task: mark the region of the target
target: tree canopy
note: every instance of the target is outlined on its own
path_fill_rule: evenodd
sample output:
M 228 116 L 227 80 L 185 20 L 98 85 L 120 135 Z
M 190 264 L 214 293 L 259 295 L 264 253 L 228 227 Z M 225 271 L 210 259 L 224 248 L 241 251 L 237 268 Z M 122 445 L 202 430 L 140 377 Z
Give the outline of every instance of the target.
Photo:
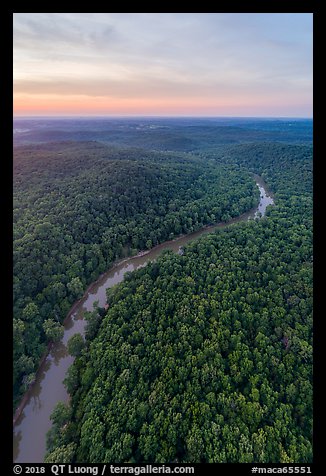
M 276 197 L 275 206 L 269 209 L 265 218 L 231 226 L 186 245 L 182 256 L 167 251 L 155 262 L 128 275 L 108 296 L 110 306 L 97 331 L 89 336 L 85 346 L 69 371 L 67 386 L 71 395 L 70 413 L 62 426 L 58 424 L 48 445 L 47 462 L 153 462 L 162 463 L 173 462 L 192 463 L 209 462 L 306 463 L 312 461 L 312 172 L 311 148 L 301 146 L 288 146 L 268 143 L 228 147 L 223 153 L 211 151 L 201 155 L 200 160 L 221 167 L 238 167 L 237 173 L 245 169 L 262 174 Z
M 26 382 L 32 381 L 41 356 L 48 342 L 58 340 L 62 334 L 61 324 L 75 300 L 81 297 L 87 285 L 109 268 L 116 259 L 156 245 L 179 234 L 191 232 L 207 224 L 225 221 L 253 207 L 258 202 L 258 192 L 250 173 L 242 167 L 228 163 L 219 164 L 186 154 L 171 152 L 167 153 L 110 147 L 94 142 L 75 143 L 68 142 L 16 147 L 14 157 L 14 384 L 14 406 L 26 389 Z

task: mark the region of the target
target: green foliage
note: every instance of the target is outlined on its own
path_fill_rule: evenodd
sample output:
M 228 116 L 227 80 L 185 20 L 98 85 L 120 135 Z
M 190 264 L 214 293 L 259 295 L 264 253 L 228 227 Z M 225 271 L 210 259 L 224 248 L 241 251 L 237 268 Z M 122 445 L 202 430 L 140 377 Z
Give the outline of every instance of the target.
M 101 310 L 98 306 L 98 300 L 95 304 L 94 302 L 94 308 L 92 312 L 86 311 L 84 314 L 84 318 L 87 322 L 87 324 L 85 330 L 85 336 L 86 340 L 92 340 L 96 335 L 101 321 Z M 102 315 L 103 316 L 105 312 L 103 308 L 104 313 Z
M 73 364 L 79 385 L 73 385 L 70 424 L 74 425 L 74 436 L 64 444 L 76 443 L 73 462 L 197 462 L 287 462 L 304 463 L 312 461 L 312 228 L 311 161 L 308 148 L 289 147 L 282 149 L 288 160 L 279 155 L 280 146 L 261 146 L 261 154 L 250 155 L 250 147 L 242 148 L 242 166 L 256 167 L 269 180 L 277 195 L 277 202 L 264 219 L 236 225 L 194 241 L 185 247 L 183 256 L 166 252 L 155 262 L 127 276 L 110 294 L 110 307 L 100 326 L 95 339 L 86 341 L 87 349 Z M 236 160 L 234 155 L 224 157 L 226 161 Z
M 73 431 L 74 425 L 70 422 L 71 416 L 71 410 L 70 406 L 63 403 L 64 402 L 59 402 L 54 409 L 50 417 L 53 424 L 46 437 L 46 443 L 48 451 L 45 462 L 62 463 L 68 463 L 72 461 L 73 455 L 77 445 L 69 440 L 73 439 L 74 429 Z
M 51 319 L 48 319 L 44 321 L 43 326 L 44 331 L 47 338 L 50 341 L 56 342 L 62 339 L 64 332 L 64 327 L 62 326 L 57 322 Z
M 33 372 L 27 373 L 29 372 L 24 369 L 26 369 L 25 365 L 23 368 L 25 371 L 24 370 L 24 375 L 22 383 L 22 388 L 23 386 L 24 391 L 27 391 L 31 385 L 35 382 L 36 374 Z M 22 356 L 24 360 L 27 359 L 26 356 Z M 29 367 L 30 369 L 30 366 Z
M 77 389 L 79 384 L 79 372 L 76 366 L 70 366 L 67 371 L 66 376 L 63 382 L 64 382 L 65 385 L 69 394 L 70 394 L 74 393 Z
M 82 296 L 87 284 L 93 281 L 118 258 L 148 248 L 182 233 L 188 233 L 208 224 L 217 222 L 246 211 L 258 201 L 257 190 L 250 174 L 236 166 L 208 164 L 197 158 L 184 154 L 151 152 L 132 149 L 115 149 L 92 142 L 83 144 L 69 143 L 37 145 L 16 148 L 14 158 L 14 400 L 16 404 L 23 391 L 22 382 L 26 376 L 25 365 L 20 357 L 27 356 L 33 364 L 32 371 L 36 370 L 47 341 L 60 339 L 60 330 L 53 322 L 61 323 L 69 311 L 73 302 Z M 94 319 L 89 323 L 87 337 L 92 338 L 96 332 L 97 325 Z
M 74 335 L 68 340 L 67 346 L 69 354 L 75 357 L 79 356 L 80 355 L 85 344 L 84 339 L 80 333 L 78 333 Z
M 67 444 L 69 445 L 58 446 L 60 447 L 55 448 L 52 452 L 48 453 L 44 461 L 46 463 L 71 463 L 73 458 L 74 453 L 76 448 L 76 444 L 72 443 Z
M 83 284 L 80 278 L 78 277 L 73 277 L 71 281 L 67 283 L 67 289 L 71 294 L 74 299 L 78 299 L 82 297 L 83 293 Z
M 46 341 L 60 335 L 60 323 L 75 300 L 80 298 L 86 286 L 118 258 L 148 248 L 182 233 L 189 233 L 207 224 L 228 220 L 251 208 L 257 201 L 257 191 L 250 173 L 260 173 L 275 194 L 276 205 L 270 208 L 265 219 L 240 224 L 204 237 L 186 246 L 182 256 L 167 252 L 155 262 L 125 277 L 123 282 L 108 292 L 110 307 L 105 316 L 98 310 L 86 314 L 86 341 L 78 334 L 68 342 L 69 351 L 78 357 L 67 373 L 65 384 L 71 396 L 71 406 L 59 404 L 52 415 L 53 426 L 47 437 L 47 461 L 56 463 L 79 462 L 186 462 L 308 463 L 312 461 L 312 164 L 310 147 L 268 143 L 217 146 L 219 139 L 205 125 L 183 137 L 155 130 L 155 143 L 174 144 L 175 148 L 195 150 L 197 155 L 154 152 L 131 149 L 116 149 L 90 142 L 28 146 L 14 150 L 14 392 L 16 399 L 35 379 L 35 370 Z M 239 130 L 232 129 L 228 142 L 234 142 Z M 242 140 L 248 140 L 247 131 L 242 131 Z M 146 143 L 147 131 L 140 140 Z
M 61 427 L 68 422 L 71 414 L 71 410 L 70 407 L 61 402 L 59 402 L 56 406 L 51 415 L 50 419 L 52 420 L 53 424 L 58 426 Z

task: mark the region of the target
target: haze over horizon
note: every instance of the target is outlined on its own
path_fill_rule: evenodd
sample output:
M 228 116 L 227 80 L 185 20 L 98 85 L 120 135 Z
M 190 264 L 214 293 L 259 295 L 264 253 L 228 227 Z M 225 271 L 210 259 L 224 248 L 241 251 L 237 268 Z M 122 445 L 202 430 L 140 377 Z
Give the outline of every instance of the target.
M 47 115 L 43 114 L 25 115 L 14 114 L 13 118 L 16 120 L 23 119 L 21 120 L 44 119 L 48 120 L 71 119 L 77 120 L 80 119 L 122 119 L 130 120 L 135 119 L 149 120 L 162 119 L 192 119 L 196 120 L 200 119 L 215 120 L 264 120 L 269 121 L 278 120 L 283 121 L 288 120 L 303 121 L 307 120 L 312 121 L 314 117 L 304 116 L 230 116 L 220 116 L 214 115 L 210 116 L 200 115 L 153 115 L 143 114 L 145 115 L 137 114 L 133 115 L 103 114 L 102 115 L 96 114 L 69 114 Z
M 238 13 L 234 14 L 142 13 L 87 14 L 83 13 L 14 13 L 14 117 L 93 117 L 159 117 L 312 118 L 312 14 L 294 13 Z

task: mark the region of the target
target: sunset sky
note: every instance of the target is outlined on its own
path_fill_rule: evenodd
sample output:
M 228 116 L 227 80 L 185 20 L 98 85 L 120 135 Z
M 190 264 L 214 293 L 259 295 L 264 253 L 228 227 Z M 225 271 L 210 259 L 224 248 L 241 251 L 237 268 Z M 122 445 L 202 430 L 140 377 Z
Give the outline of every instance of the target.
M 206 13 L 14 13 L 14 115 L 19 116 L 72 116 L 105 115 L 208 116 L 312 117 L 312 14 L 292 13 L 264 14 L 242 13 L 232 14 Z

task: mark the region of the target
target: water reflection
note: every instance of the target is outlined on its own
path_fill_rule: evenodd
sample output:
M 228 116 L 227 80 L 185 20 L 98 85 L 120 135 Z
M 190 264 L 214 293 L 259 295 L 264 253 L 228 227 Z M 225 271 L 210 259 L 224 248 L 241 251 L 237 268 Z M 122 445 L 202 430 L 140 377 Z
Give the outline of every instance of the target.
M 65 324 L 65 329 L 68 330 L 72 328 L 74 324 L 72 319 L 69 319 Z
M 32 402 L 32 406 L 33 412 L 39 412 L 41 410 L 42 406 L 42 401 L 39 394 L 38 395 L 34 395 L 31 400 Z
M 51 361 L 56 365 L 58 365 L 61 359 L 66 357 L 69 355 L 67 349 L 67 347 L 62 343 L 64 342 L 59 342 L 52 350 L 50 356 Z
M 18 458 L 19 452 L 19 446 L 22 439 L 22 431 L 18 431 L 20 432 L 16 432 L 15 435 L 16 444 L 14 445 L 13 452 L 13 461 L 14 461 Z

